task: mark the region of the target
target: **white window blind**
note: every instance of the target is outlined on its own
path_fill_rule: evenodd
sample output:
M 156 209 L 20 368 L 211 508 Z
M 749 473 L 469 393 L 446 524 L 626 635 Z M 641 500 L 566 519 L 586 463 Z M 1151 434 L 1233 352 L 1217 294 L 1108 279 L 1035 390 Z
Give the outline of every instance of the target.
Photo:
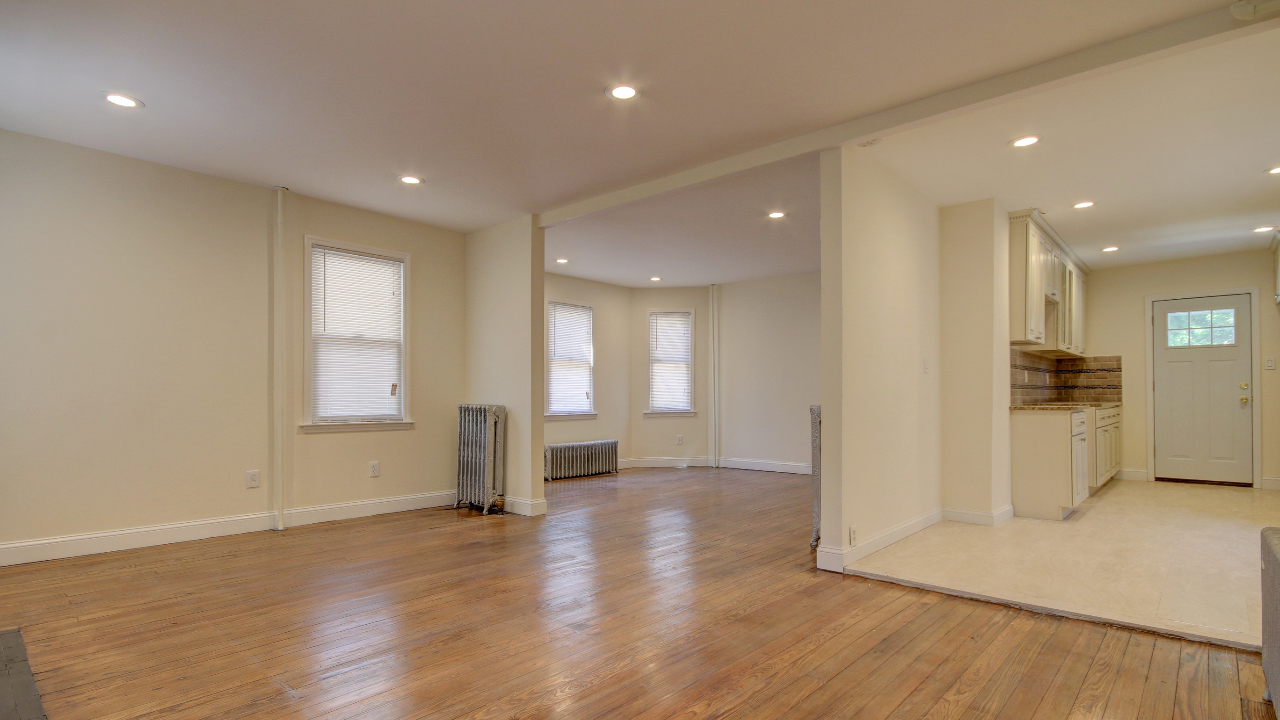
M 403 340 L 404 262 L 397 260 L 371 256 L 316 245 L 311 249 L 311 352 L 311 408 L 313 422 L 404 421 Z
M 650 323 L 650 410 L 655 412 L 670 411 L 692 411 L 692 314 L 688 312 L 652 312 L 649 317 Z
M 548 414 L 577 414 L 593 412 L 593 359 L 592 308 L 583 306 L 554 302 L 548 304 Z

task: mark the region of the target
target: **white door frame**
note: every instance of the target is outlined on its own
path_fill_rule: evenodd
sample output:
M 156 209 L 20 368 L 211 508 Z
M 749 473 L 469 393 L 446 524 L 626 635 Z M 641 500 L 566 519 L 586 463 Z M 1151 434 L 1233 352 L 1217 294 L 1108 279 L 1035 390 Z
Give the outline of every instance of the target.
M 1145 335 L 1146 377 L 1147 475 L 1149 481 L 1155 481 L 1155 467 L 1154 361 L 1154 302 L 1246 294 L 1250 296 L 1251 319 L 1250 325 L 1252 352 L 1251 388 L 1253 393 L 1252 406 L 1252 443 L 1253 487 L 1262 488 L 1262 469 L 1261 398 L 1260 387 L 1261 361 L 1259 288 L 1254 287 L 1208 292 L 1187 292 L 1149 296 L 1145 297 L 1146 319 Z

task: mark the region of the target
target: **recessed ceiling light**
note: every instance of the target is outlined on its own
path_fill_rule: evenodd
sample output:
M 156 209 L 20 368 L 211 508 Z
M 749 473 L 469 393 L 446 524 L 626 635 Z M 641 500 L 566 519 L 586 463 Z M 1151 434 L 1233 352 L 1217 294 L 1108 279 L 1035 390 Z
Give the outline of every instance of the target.
M 661 279 L 662 278 L 654 276 L 656 277 L 651 277 L 650 280 L 654 282 L 657 282 L 661 280 Z
M 637 95 L 637 91 L 632 87 L 624 85 L 620 85 L 610 89 L 610 95 L 617 99 L 629 99 L 633 98 Z
M 399 178 L 403 183 L 413 185 L 419 184 L 423 181 L 420 178 L 413 176 L 403 176 Z
M 568 262 L 568 259 L 562 258 L 560 258 L 556 260 L 557 263 L 564 264 Z
M 1271 226 L 1263 226 L 1254 229 L 1254 232 L 1259 233 L 1269 232 L 1275 230 L 1275 227 Z
M 106 100 L 111 103 L 121 107 L 132 108 L 142 107 L 143 103 L 135 98 L 116 93 L 106 94 Z
M 1115 246 L 1110 246 L 1112 247 L 1107 247 L 1102 250 L 1104 252 L 1113 252 L 1118 251 L 1119 248 Z
M 1090 201 L 1084 201 L 1082 202 L 1076 203 L 1073 207 L 1077 209 L 1082 209 L 1094 206 L 1094 202 Z
M 1026 136 L 1012 141 L 1012 145 L 1016 147 L 1024 147 L 1032 145 L 1038 142 L 1039 138 L 1035 136 Z
M 785 217 L 785 212 L 776 211 L 769 213 L 768 217 L 775 219 L 777 219 Z
M 1279 166 L 1272 168 L 1268 171 L 1270 175 L 1271 174 L 1276 175 L 1280 175 L 1280 166 Z

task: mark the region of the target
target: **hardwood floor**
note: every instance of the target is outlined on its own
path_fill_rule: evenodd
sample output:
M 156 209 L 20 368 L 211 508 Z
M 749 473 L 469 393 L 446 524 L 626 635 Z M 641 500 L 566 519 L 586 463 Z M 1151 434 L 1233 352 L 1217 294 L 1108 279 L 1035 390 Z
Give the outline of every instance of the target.
M 454 510 L 426 510 L 0 569 L 0 628 L 20 625 L 50 720 L 152 718 L 346 718 L 406 720 L 424 718 L 995 718 L 1047 720 L 1066 718 L 1272 718 L 1257 655 L 1066 619 L 815 570 L 809 547 L 808 478 L 748 470 L 626 470 L 619 476 L 548 483 L 548 517 L 482 517 Z

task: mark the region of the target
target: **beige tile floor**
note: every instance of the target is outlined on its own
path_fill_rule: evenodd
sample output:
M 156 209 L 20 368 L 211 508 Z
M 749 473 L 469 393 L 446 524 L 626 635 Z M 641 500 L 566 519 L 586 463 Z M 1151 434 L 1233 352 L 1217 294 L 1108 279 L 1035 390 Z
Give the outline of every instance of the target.
M 1157 482 L 1113 480 L 1082 504 L 1066 521 L 1057 522 L 1016 517 L 996 527 L 943 521 L 856 562 L 848 571 L 1143 627 L 1248 647 L 1261 645 L 1260 529 L 1280 525 L 1280 491 Z

